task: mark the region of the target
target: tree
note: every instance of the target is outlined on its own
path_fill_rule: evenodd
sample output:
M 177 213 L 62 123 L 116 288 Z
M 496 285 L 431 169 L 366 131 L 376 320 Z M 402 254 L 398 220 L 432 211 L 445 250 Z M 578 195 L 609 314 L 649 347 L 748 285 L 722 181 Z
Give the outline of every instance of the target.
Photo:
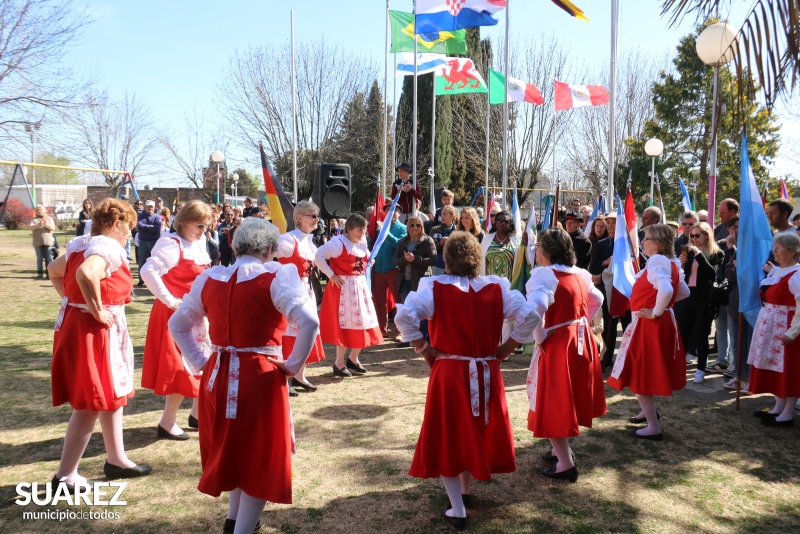
M 626 140 L 631 154 L 627 163 L 620 168 L 616 179 L 623 184 L 629 171 L 633 171 L 634 198 L 639 199 L 639 209 L 648 204 L 650 160 L 644 152 L 644 143 L 653 136 L 664 143 L 664 151 L 658 159 L 656 171 L 662 178 L 662 191 L 668 211 L 672 214 L 677 214 L 680 195 L 679 177 L 688 185 L 693 178 L 698 182 L 697 208 L 707 205 L 707 197 L 712 134 L 711 127 L 713 88 L 712 69 L 701 62 L 695 51 L 695 41 L 703 27 L 699 27 L 694 33 L 683 38 L 677 48 L 673 72 L 662 72 L 652 90 L 655 118 L 646 123 L 641 136 Z M 779 138 L 774 115 L 767 109 L 746 96 L 744 101 L 736 105 L 738 80 L 736 76 L 723 68 L 720 72 L 719 94 L 720 110 L 728 110 L 719 116 L 716 197 L 739 197 L 739 176 L 741 124 L 745 124 L 751 165 L 757 180 L 766 177 L 766 165 L 777 154 Z
M 86 93 L 82 106 L 65 117 L 71 132 L 61 150 L 74 155 L 76 159 L 96 168 L 130 172 L 135 178 L 137 173 L 162 172 L 164 167 L 157 166 L 152 158 L 158 143 L 159 136 L 150 109 L 138 99 L 135 94 L 125 94 L 120 100 L 114 100 L 105 91 L 98 93 Z M 103 173 L 106 184 L 116 193 L 123 178 L 123 173 Z
M 65 66 L 64 57 L 68 47 L 75 43 L 90 20 L 87 15 L 86 8 L 77 6 L 70 0 L 0 0 L 0 140 L 7 141 L 12 139 L 23 140 L 27 138 L 22 125 L 39 120 L 46 114 L 72 106 L 86 85 L 75 81 L 72 71 Z
M 257 147 L 259 141 L 263 141 L 267 156 L 278 164 L 284 178 L 283 186 L 290 189 L 291 172 L 292 134 L 291 50 L 288 44 L 280 48 L 270 46 L 249 48 L 234 55 L 217 91 L 218 99 L 228 121 L 228 126 L 237 138 L 245 137 L 250 147 Z M 322 40 L 298 46 L 296 51 L 298 179 L 299 190 L 310 191 L 316 167 L 319 163 L 331 161 L 330 142 L 337 134 L 345 109 L 356 93 L 367 94 L 370 82 L 376 78 L 376 68 L 364 58 L 347 53 L 341 48 Z M 288 156 L 288 167 L 284 164 Z
M 233 173 L 238 175 L 237 189 L 236 187 L 237 196 L 244 196 L 256 199 L 259 191 L 262 187 L 263 181 L 260 181 L 258 177 L 252 176 L 245 168 L 237 168 L 228 175 L 228 181 L 229 187 L 233 182 Z
M 76 171 L 70 170 L 43 168 L 36 168 L 36 182 L 42 184 L 77 184 L 81 183 L 80 177 Z M 58 156 L 50 152 L 45 151 L 38 154 L 36 158 L 37 163 L 62 166 L 71 166 L 71 160 L 64 156 Z

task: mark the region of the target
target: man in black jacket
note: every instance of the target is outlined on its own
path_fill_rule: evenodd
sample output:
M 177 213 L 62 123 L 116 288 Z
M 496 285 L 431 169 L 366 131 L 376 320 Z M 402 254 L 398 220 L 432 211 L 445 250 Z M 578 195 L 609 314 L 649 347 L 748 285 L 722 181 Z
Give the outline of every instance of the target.
M 575 250 L 576 260 L 576 266 L 583 269 L 588 269 L 591 259 L 591 241 L 586 237 L 581 228 L 581 224 L 584 220 L 579 210 L 569 210 L 566 215 L 565 222 L 565 228 L 572 240 L 573 246 Z

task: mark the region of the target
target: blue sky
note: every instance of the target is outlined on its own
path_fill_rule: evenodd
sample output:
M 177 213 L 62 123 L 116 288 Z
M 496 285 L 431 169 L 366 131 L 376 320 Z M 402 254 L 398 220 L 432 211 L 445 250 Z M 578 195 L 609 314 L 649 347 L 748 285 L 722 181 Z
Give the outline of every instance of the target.
M 295 12 L 295 34 L 297 43 L 323 37 L 352 51 L 372 58 L 383 72 L 386 1 L 366 0 L 343 2 L 314 0 L 254 1 L 230 0 L 223 2 L 175 0 L 89 1 L 89 10 L 94 20 L 68 58 L 80 72 L 96 73 L 101 87 L 108 87 L 112 93 L 134 92 L 151 106 L 159 123 L 167 129 L 181 126 L 185 114 L 193 105 L 210 120 L 215 113 L 214 90 L 235 50 L 258 45 L 287 43 L 290 36 L 290 9 Z M 584 9 L 591 22 L 587 23 L 570 17 L 548 0 L 510 0 L 511 40 L 553 34 L 568 44 L 571 54 L 587 65 L 608 66 L 610 26 L 610 0 L 575 0 L 576 5 Z M 691 31 L 694 20 L 687 20 L 675 28 L 668 28 L 668 21 L 660 16 L 660 2 L 653 0 L 622 0 L 619 30 L 619 53 L 636 48 L 665 60 L 671 57 L 680 38 Z M 502 11 L 498 26 L 482 28 L 482 35 L 503 39 L 504 15 Z M 743 20 L 750 2 L 739 2 L 729 17 L 734 24 Z M 412 11 L 411 0 L 391 0 L 390 9 Z M 590 79 L 565 80 L 571 83 L 593 83 Z

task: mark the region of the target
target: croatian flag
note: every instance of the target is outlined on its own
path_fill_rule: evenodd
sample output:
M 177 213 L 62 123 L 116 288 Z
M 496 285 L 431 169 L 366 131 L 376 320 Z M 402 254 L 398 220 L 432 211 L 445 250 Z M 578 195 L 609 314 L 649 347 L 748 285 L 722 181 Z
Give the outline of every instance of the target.
M 692 211 L 692 204 L 689 195 L 688 191 L 682 179 L 679 178 L 682 197 L 681 200 L 681 204 L 686 212 Z
M 589 85 L 572 85 L 556 81 L 554 92 L 555 96 L 554 101 L 556 111 L 572 109 L 577 107 L 607 105 L 609 104 L 609 93 L 603 86 Z
M 617 210 L 616 231 L 614 240 L 613 257 L 612 263 L 613 285 L 618 291 L 628 298 L 630 298 L 635 280 L 635 274 L 633 263 L 636 259 L 631 252 L 633 250 L 628 232 L 625 213 L 621 199 L 617 195 Z
M 446 65 L 446 56 L 442 54 L 422 53 L 417 53 L 417 75 L 432 72 Z M 396 73 L 398 75 L 405 76 L 414 74 L 414 53 L 405 52 L 397 54 L 398 58 Z
M 496 25 L 498 21 L 492 15 L 506 7 L 506 0 L 415 0 L 415 34 L 444 31 L 452 31 L 465 28 Z
M 739 310 L 751 326 L 754 326 L 761 306 L 759 291 L 760 282 L 765 276 L 762 268 L 768 259 L 773 245 L 773 239 L 749 161 L 746 137 L 742 134 L 740 193 L 739 229 L 737 237 L 737 281 L 739 289 Z

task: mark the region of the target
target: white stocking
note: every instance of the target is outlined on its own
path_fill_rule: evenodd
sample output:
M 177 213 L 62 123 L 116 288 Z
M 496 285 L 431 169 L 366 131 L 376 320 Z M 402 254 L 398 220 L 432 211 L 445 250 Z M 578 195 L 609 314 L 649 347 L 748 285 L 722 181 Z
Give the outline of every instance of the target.
M 98 417 L 98 412 L 82 410 L 74 410 L 67 427 L 59 467 L 56 476 L 60 479 L 67 476 L 66 482 L 72 484 L 85 481 L 84 477 L 78 475 L 78 466 L 88 444 Z
M 788 421 L 793 419 L 794 415 L 794 410 L 796 405 L 797 399 L 796 397 L 788 397 L 784 399 L 784 408 L 780 414 L 776 417 L 776 421 Z
M 123 411 L 123 406 L 113 412 L 105 411 L 99 413 L 99 418 L 108 461 L 112 465 L 125 468 L 131 468 L 137 465 L 127 458 L 124 448 L 122 423 Z
M 181 403 L 184 398 L 182 395 L 175 393 L 166 396 L 165 402 L 165 406 L 159 425 L 165 430 L 174 435 L 180 435 L 183 431 L 177 424 L 177 413 Z
M 359 360 L 358 357 L 361 351 L 360 347 L 359 349 L 354 348 L 353 350 L 352 348 L 349 357 L 350 361 L 356 364 L 359 364 Z
M 340 369 L 345 368 L 345 354 L 347 349 L 346 347 L 336 346 L 336 366 Z
M 446 511 L 446 515 L 453 517 L 462 518 L 466 517 L 466 510 L 461 493 L 461 484 L 460 477 L 449 477 L 441 476 L 444 485 L 451 504 L 451 509 Z
M 786 398 L 781 398 L 775 397 L 775 404 L 773 408 L 769 413 L 774 414 L 781 414 L 786 406 Z
M 658 418 L 655 397 L 652 395 L 637 395 L 637 399 L 640 405 L 648 423 L 647 427 L 637 430 L 637 433 L 641 435 L 651 435 L 658 434 L 662 432 Z
M 242 490 L 237 488 L 229 492 L 229 510 L 227 518 L 235 521 L 238 513 Z
M 562 472 L 571 469 L 574 465 L 570 449 L 568 438 L 549 438 L 553 449 L 553 454 L 558 457 L 558 462 L 556 465 L 556 472 Z
M 243 491 L 239 490 L 240 494 L 239 504 L 234 534 L 252 534 L 258 522 L 267 502 L 266 500 L 257 498 L 250 496 Z
M 472 475 L 469 472 L 465 471 L 459 475 L 461 486 L 461 492 L 463 495 L 467 495 L 471 494 Z

